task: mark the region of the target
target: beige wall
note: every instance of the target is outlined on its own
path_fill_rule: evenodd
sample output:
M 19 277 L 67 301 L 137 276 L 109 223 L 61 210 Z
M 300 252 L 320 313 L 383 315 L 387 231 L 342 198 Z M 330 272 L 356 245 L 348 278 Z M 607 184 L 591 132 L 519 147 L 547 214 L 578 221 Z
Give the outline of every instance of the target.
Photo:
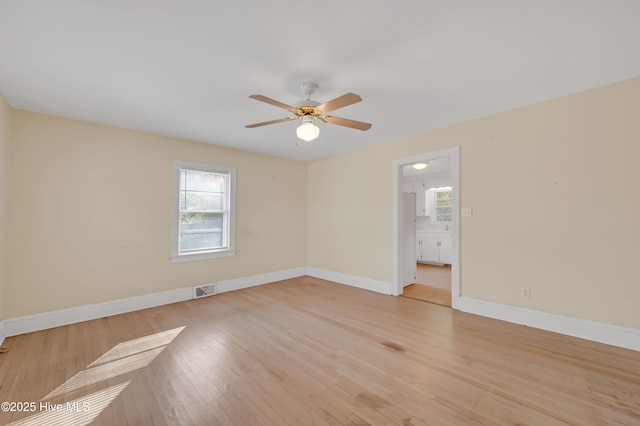
M 374 148 L 355 151 L 309 164 L 308 185 L 308 266 L 390 282 L 391 240 L 391 165 L 388 160 L 389 154 L 382 145 Z
M 10 202 L 8 211 L 9 233 L 8 279 L 5 289 L 5 318 L 84 305 L 304 266 L 306 262 L 306 164 L 180 140 L 21 111 L 12 111 Z M 236 256 L 231 258 L 172 264 L 169 259 L 172 159 L 237 166 L 237 203 Z M 222 266 L 227 273 L 219 274 Z
M 640 157 L 640 78 L 622 82 L 319 161 L 308 166 L 308 265 L 333 271 L 391 282 L 391 262 L 392 160 L 460 145 L 461 207 L 473 207 L 474 217 L 461 219 L 461 290 L 463 296 L 639 329 L 640 280 L 635 263 L 640 252 L 640 189 L 640 168 L 637 164 Z M 522 286 L 531 288 L 531 299 L 527 301 L 519 297 Z
M 6 220 L 8 204 L 8 186 L 7 184 L 9 160 L 9 135 L 10 109 L 3 96 L 0 92 L 0 320 L 4 319 L 4 308 L 6 301 L 4 291 L 6 280 L 6 238 L 7 223 Z
M 640 329 L 637 305 L 640 293 L 634 262 L 640 250 L 640 192 L 636 188 L 640 175 L 636 162 L 640 156 L 640 82 L 639 78 L 306 164 L 185 141 L 9 109 L 0 98 L 0 166 L 6 172 L 9 152 L 10 193 L 0 186 L 0 220 L 4 214 L 10 226 L 0 248 L 10 247 L 0 279 L 0 317 L 9 318 L 308 265 L 326 270 L 391 282 L 392 160 L 459 145 L 461 158 L 461 206 L 474 208 L 474 217 L 461 219 L 461 289 L 464 296 Z M 179 264 L 169 263 L 171 161 L 175 159 L 231 165 L 238 167 L 237 257 Z M 531 301 L 520 299 L 520 288 L 531 287 Z

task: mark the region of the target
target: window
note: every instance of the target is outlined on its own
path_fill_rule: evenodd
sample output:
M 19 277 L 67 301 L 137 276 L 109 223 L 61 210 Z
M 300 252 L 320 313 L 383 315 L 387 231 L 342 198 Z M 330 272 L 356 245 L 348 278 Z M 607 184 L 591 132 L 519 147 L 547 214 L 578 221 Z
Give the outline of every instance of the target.
M 452 208 L 453 204 L 452 193 L 451 188 L 446 190 L 437 190 L 435 193 L 435 223 L 448 222 L 452 222 Z
M 235 255 L 235 168 L 222 166 L 178 161 L 173 162 L 173 201 L 171 252 L 171 258 L 173 262 L 208 259 Z

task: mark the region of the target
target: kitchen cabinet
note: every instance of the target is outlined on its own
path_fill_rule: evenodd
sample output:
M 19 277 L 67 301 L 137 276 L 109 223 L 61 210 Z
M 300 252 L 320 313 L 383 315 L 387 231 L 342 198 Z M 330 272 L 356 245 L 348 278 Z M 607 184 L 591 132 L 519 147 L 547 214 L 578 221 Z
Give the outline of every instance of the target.
M 432 232 L 418 232 L 416 235 L 416 261 L 419 262 L 431 263 L 450 264 L 452 263 L 452 247 L 451 234 L 443 232 L 436 233 Z
M 419 232 L 418 234 L 417 232 L 416 241 L 416 262 L 423 262 L 425 261 L 423 257 L 423 243 L 424 239 Z
M 429 237 L 423 240 L 422 255 L 423 253 L 423 261 L 428 262 L 439 263 L 439 240 Z
M 435 198 L 434 189 L 430 189 L 426 190 L 425 188 L 425 214 L 426 216 L 430 216 L 430 223 L 435 223 L 434 219 L 435 217 L 434 213 L 435 205 Z
M 452 264 L 452 241 L 449 235 L 449 238 L 444 238 L 439 240 L 440 244 L 439 249 L 439 262 L 445 264 Z

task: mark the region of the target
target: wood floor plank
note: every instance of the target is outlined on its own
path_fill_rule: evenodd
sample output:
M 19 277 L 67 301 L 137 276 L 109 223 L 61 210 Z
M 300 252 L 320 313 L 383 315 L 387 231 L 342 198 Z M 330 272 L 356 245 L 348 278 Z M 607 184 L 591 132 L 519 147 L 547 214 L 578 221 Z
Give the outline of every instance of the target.
M 566 425 L 640 425 L 640 353 L 459 312 L 449 308 L 405 298 L 387 296 L 310 277 L 304 277 L 10 338 L 5 343 L 11 351 L 0 355 L 0 401 L 44 401 L 59 403 L 96 396 L 126 386 L 96 417 L 94 425 L 336 425 L 349 424 L 398 425 Z M 32 413 L 0 413 L 0 424 L 28 423 Z M 58 387 L 66 393 L 47 398 Z
M 451 265 L 437 265 L 417 263 L 416 268 L 416 278 L 415 283 L 427 285 L 432 287 L 450 291 L 451 289 Z
M 451 307 L 451 265 L 437 265 L 418 263 L 416 269 L 416 276 L 415 283 L 404 287 L 402 296 L 450 307 Z
M 403 289 L 403 297 L 413 298 L 414 299 L 437 304 L 448 307 L 451 307 L 451 291 L 420 284 L 411 284 Z

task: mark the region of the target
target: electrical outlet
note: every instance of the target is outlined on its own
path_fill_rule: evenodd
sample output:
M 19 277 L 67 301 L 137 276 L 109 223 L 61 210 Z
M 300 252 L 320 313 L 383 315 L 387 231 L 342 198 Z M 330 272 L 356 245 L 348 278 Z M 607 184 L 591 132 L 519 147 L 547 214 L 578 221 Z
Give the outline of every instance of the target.
M 462 208 L 461 211 L 461 216 L 464 218 L 468 218 L 472 217 L 473 213 L 473 212 L 472 208 Z
M 521 297 L 528 300 L 529 298 L 530 300 L 530 288 L 522 288 L 521 291 Z
M 220 275 L 222 275 L 226 273 L 226 269 L 225 267 L 221 267 L 220 270 Z

